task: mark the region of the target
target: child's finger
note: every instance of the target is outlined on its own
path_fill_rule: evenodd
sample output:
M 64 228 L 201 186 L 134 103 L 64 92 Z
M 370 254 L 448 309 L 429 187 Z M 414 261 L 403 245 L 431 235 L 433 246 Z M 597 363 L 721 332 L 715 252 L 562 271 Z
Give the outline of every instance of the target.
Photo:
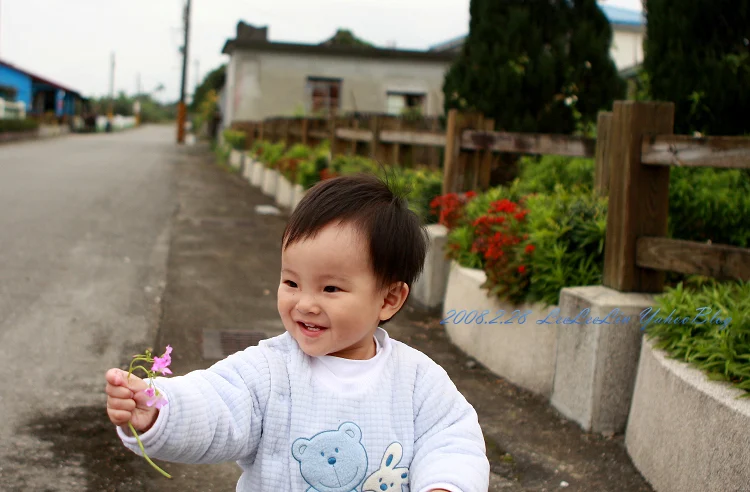
M 120 369 L 112 368 L 105 373 L 105 378 L 110 385 L 117 386 L 121 386 L 126 387 L 135 393 L 147 388 L 149 386 L 141 379 L 134 375 L 128 375 L 128 373 Z
M 109 397 L 123 399 L 133 399 L 134 395 L 134 392 L 126 387 L 122 386 L 115 386 L 108 383 L 105 388 L 105 392 Z
M 126 425 L 132 417 L 132 413 L 128 411 L 122 410 L 112 409 L 108 408 L 107 412 L 111 422 L 115 425 L 120 426 Z
M 131 412 L 136 409 L 136 404 L 135 400 L 131 399 L 125 399 L 108 397 L 107 402 L 107 408 L 115 410 L 122 410 L 126 411 Z

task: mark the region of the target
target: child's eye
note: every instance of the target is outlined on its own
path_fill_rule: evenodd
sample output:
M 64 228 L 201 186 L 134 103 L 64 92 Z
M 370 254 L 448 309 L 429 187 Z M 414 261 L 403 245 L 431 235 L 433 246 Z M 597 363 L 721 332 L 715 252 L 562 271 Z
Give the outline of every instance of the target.
M 288 285 L 289 287 L 296 288 L 297 286 L 298 285 L 294 282 L 289 280 L 285 281 L 284 280 L 284 284 Z
M 341 290 L 337 287 L 333 286 L 326 286 L 324 289 L 325 292 L 331 293 Z

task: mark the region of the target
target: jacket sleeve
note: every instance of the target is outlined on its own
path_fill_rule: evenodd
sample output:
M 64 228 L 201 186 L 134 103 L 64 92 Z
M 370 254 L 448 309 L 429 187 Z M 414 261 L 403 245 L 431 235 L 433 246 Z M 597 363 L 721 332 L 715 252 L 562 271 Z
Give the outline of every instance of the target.
M 160 409 L 158 418 L 151 429 L 139 436 L 149 457 L 167 461 L 194 464 L 207 464 L 235 461 L 255 455 L 260 439 L 266 405 L 270 394 L 270 372 L 268 362 L 260 347 L 251 347 L 219 362 L 207 369 L 195 371 L 183 376 L 155 379 L 154 384 L 167 398 L 168 404 Z M 137 440 L 118 427 L 117 432 L 125 446 L 141 455 Z
M 443 368 L 431 361 L 423 375 L 417 380 L 414 402 L 414 430 L 415 434 L 414 455 L 410 468 L 410 490 L 417 492 L 434 488 L 441 488 L 466 492 L 487 492 L 489 487 L 490 466 L 486 454 L 485 442 L 476 411 L 457 389 Z

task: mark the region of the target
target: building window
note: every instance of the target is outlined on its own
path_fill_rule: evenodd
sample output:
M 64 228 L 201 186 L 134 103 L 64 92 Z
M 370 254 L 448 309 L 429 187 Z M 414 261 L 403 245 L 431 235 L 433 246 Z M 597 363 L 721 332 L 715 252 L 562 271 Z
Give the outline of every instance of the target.
M 306 104 L 308 112 L 314 114 L 335 114 L 340 110 L 341 79 L 336 79 L 316 77 L 307 77 L 306 91 L 307 97 Z
M 14 102 L 17 96 L 17 90 L 15 87 L 9 86 L 0 85 L 0 99 L 3 99 L 7 101 Z
M 422 93 L 403 92 L 387 91 L 387 113 L 391 115 L 399 115 L 406 111 L 412 111 L 419 112 L 423 114 L 425 109 L 426 94 Z

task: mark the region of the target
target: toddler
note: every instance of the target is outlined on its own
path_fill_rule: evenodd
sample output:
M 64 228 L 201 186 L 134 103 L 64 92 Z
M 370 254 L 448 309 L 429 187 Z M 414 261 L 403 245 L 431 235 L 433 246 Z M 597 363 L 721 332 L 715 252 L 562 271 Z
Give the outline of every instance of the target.
M 369 175 L 353 175 L 324 180 L 310 189 L 291 216 L 283 235 L 277 307 L 286 332 L 221 360 L 208 369 L 169 378 L 156 378 L 154 384 L 169 402 L 160 409 L 146 404 L 145 381 L 116 368 L 106 372 L 107 412 L 124 445 L 140 455 L 137 443 L 128 430 L 128 421 L 136 428 L 149 458 L 185 463 L 216 463 L 236 460 L 242 470 L 237 491 L 342 492 L 445 492 L 487 492 L 489 484 L 489 467 L 483 436 L 475 410 L 456 388 L 445 371 L 426 355 L 392 338 L 382 327 L 402 308 L 424 264 L 428 239 L 417 215 L 379 178 Z

